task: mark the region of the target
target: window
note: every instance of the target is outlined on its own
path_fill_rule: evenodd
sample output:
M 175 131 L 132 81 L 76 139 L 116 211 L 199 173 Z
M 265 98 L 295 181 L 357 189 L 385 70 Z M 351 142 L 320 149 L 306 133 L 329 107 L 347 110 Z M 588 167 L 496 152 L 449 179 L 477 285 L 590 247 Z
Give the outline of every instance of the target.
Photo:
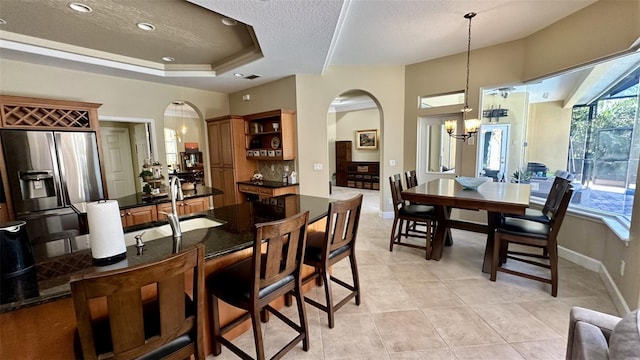
M 180 141 L 175 130 L 168 128 L 164 128 L 165 149 L 167 165 L 175 169 L 178 163 L 178 157 L 177 142 Z
M 578 105 L 573 108 L 570 135 L 570 150 L 568 162 L 568 168 L 576 177 L 581 186 L 581 191 L 589 194 L 580 202 L 580 206 L 621 215 L 630 221 L 637 180 L 638 164 L 638 155 L 640 151 L 640 130 L 638 125 L 638 77 L 640 70 L 637 70 L 614 86 L 613 90 L 588 105 Z
M 500 160 L 507 181 L 531 183 L 532 200 L 544 201 L 556 170 L 567 171 L 574 175 L 574 194 L 569 208 L 592 214 L 615 216 L 623 223 L 629 224 L 633 210 L 633 201 L 638 181 L 638 162 L 640 155 L 640 117 L 638 113 L 640 86 L 640 53 L 633 53 L 612 60 L 522 85 L 509 84 L 509 92 L 501 92 L 502 87 L 484 90 L 482 102 L 483 113 L 482 128 L 507 124 L 511 126 L 508 155 Z M 482 174 L 482 158 L 478 158 L 478 172 Z M 495 109 L 503 111 L 499 115 Z
M 454 105 L 464 105 L 464 92 L 456 92 L 456 93 L 436 95 L 430 96 L 421 96 L 419 100 L 419 106 L 421 109 Z

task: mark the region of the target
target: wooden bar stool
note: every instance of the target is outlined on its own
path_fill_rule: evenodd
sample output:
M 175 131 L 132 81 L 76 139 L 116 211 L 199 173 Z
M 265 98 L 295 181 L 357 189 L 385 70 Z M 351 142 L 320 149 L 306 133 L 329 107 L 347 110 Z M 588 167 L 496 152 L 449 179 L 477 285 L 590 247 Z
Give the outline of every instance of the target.
M 256 224 L 256 233 L 252 256 L 213 273 L 207 279 L 207 287 L 211 301 L 210 322 L 213 354 L 217 356 L 221 353 L 221 344 L 243 359 L 252 359 L 252 357 L 223 336 L 229 331 L 250 318 L 252 324 L 256 355 L 256 359 L 261 360 L 265 359 L 265 353 L 262 332 L 260 324 L 261 312 L 266 310 L 272 313 L 295 331 L 298 335 L 275 354 L 271 359 L 279 359 L 302 340 L 303 350 L 307 351 L 309 347 L 308 326 L 304 302 L 301 290 L 302 286 L 301 271 L 306 241 L 309 211 L 281 220 Z M 268 303 L 290 292 L 296 297 L 299 320 L 298 325 L 275 309 Z M 247 312 L 223 326 L 220 325 L 218 306 L 219 299 Z

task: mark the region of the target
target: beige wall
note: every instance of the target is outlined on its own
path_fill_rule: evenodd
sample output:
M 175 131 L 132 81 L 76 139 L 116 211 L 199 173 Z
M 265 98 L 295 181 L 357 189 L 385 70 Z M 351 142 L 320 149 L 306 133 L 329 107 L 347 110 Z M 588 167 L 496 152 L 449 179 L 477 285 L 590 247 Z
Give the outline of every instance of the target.
M 388 212 L 392 211 L 388 201 L 391 193 L 385 181 L 391 174 L 401 172 L 403 168 L 402 159 L 403 118 L 404 80 L 404 68 L 399 66 L 374 66 L 370 67 L 356 66 L 331 66 L 322 76 L 312 75 L 297 75 L 298 134 L 299 148 L 300 189 L 303 194 L 322 196 L 327 196 L 330 176 L 328 164 L 327 136 L 327 112 L 331 102 L 336 96 L 348 90 L 360 89 L 368 93 L 379 105 L 381 118 L 380 122 L 381 202 L 381 210 Z M 314 172 L 313 167 L 315 163 L 323 164 L 323 170 Z M 393 159 L 397 165 L 391 167 L 388 162 Z
M 296 110 L 296 83 L 295 76 L 290 76 L 264 85 L 250 88 L 235 93 L 229 94 L 230 110 L 230 114 L 237 115 L 244 115 L 277 109 L 287 109 Z M 249 95 L 250 99 L 248 102 L 241 99 L 244 95 Z
M 440 108 L 418 109 L 418 100 L 420 96 L 434 95 L 464 90 L 465 82 L 466 53 L 406 66 L 405 74 L 406 90 L 405 102 L 404 157 L 405 170 L 416 167 L 416 142 L 417 120 L 419 116 L 430 116 L 448 114 L 460 114 L 461 105 Z M 509 83 L 515 83 L 520 81 L 523 58 L 523 43 L 518 41 L 503 44 L 488 48 L 476 50 L 471 53 L 469 96 L 469 106 L 473 109 L 467 118 L 480 118 L 481 114 L 479 110 L 480 88 Z M 457 175 L 474 176 L 476 168 L 476 145 L 466 142 L 459 145 L 459 160 L 460 164 L 456 164 L 456 171 Z
M 524 46 L 523 79 L 528 80 L 537 78 L 582 64 L 591 63 L 596 59 L 603 58 L 624 51 L 637 42 L 640 36 L 640 1 L 632 0 L 601 0 L 535 33 L 524 40 Z
M 356 130 L 364 130 L 379 129 L 380 119 L 380 113 L 377 108 L 360 110 L 336 113 L 337 126 L 336 131 L 336 141 L 347 140 L 352 141 L 352 161 L 379 161 L 380 157 L 380 150 L 367 150 L 357 149 L 356 142 Z M 336 162 L 330 159 L 329 163 Z
M 164 145 L 163 134 L 164 112 L 168 104 L 175 100 L 184 100 L 196 107 L 202 117 L 213 117 L 229 114 L 229 99 L 227 94 L 115 77 L 8 60 L 0 60 L 0 93 L 10 95 L 101 103 L 102 105 L 98 110 L 99 116 L 153 119 L 158 140 L 156 141 L 158 153 L 154 157 L 164 162 Z
M 562 108 L 562 102 L 557 101 L 544 103 L 530 104 L 527 134 L 528 145 L 526 150 L 524 165 L 528 162 L 540 162 L 545 164 L 551 172 L 560 169 L 565 169 L 567 162 L 569 143 L 570 124 L 572 108 Z

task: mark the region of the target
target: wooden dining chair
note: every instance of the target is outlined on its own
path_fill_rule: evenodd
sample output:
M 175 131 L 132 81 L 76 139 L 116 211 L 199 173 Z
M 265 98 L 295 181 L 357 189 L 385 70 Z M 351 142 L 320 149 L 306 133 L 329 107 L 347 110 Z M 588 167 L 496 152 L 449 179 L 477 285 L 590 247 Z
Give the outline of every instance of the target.
M 558 190 L 562 195 L 559 203 L 549 211 L 549 222 L 544 222 L 521 218 L 507 217 L 503 218 L 494 235 L 494 244 L 490 280 L 495 282 L 497 271 L 500 271 L 553 285 L 550 293 L 556 298 L 558 286 L 558 269 L 557 236 L 574 190 L 568 182 L 563 182 Z M 503 266 L 507 258 L 550 269 L 550 277 L 547 278 L 527 273 Z M 530 247 L 544 249 L 542 255 L 535 253 L 509 250 L 509 244 L 517 244 Z M 548 263 L 535 260 L 533 259 L 547 259 Z
M 329 203 L 326 227 L 324 232 L 311 232 L 308 236 L 304 260 L 304 264 L 314 267 L 314 272 L 303 279 L 303 284 L 315 279 L 321 279 L 324 285 L 325 301 L 325 306 L 312 299 L 305 297 L 306 302 L 327 313 L 329 329 L 334 327 L 334 313 L 354 297 L 356 305 L 360 305 L 361 297 L 355 250 L 355 246 L 362 205 L 363 194 L 359 194 L 351 199 Z M 353 286 L 335 277 L 329 273 L 330 267 L 345 258 L 349 258 Z M 349 293 L 337 303 L 334 303 L 331 287 L 331 281 L 347 289 Z
M 211 338 L 214 356 L 220 355 L 222 344 L 244 360 L 253 358 L 230 341 L 224 335 L 247 319 L 251 319 L 256 355 L 256 359 L 261 360 L 266 358 L 261 327 L 261 312 L 265 310 L 273 314 L 294 330 L 298 334 L 271 358 L 278 359 L 283 356 L 297 344 L 302 341 L 304 351 L 308 351 L 309 347 L 308 325 L 302 292 L 302 284 L 301 271 L 306 241 L 309 212 L 307 211 L 282 220 L 257 224 L 252 256 L 246 259 L 215 272 L 208 277 L 206 283 L 211 302 L 210 318 Z M 298 325 L 268 303 L 290 292 L 294 293 L 296 299 L 299 321 Z M 218 305 L 219 299 L 246 312 L 222 327 L 220 323 Z
M 400 175 L 396 174 L 389 178 L 391 190 L 394 213 L 394 222 L 393 222 L 389 248 L 392 253 L 394 245 L 399 245 L 422 249 L 426 250 L 426 259 L 429 259 L 431 255 L 431 240 L 432 236 L 431 231 L 434 226 L 435 218 L 435 210 L 433 206 L 421 204 L 407 204 L 402 198 L 401 194 L 403 190 Z M 408 242 L 402 242 L 403 235 L 406 238 L 412 237 L 417 238 L 424 238 L 426 242 L 424 246 Z M 425 231 L 420 230 L 412 226 L 406 226 L 403 231 L 403 226 L 405 221 L 420 224 L 426 227 Z
M 409 188 L 414 187 L 418 185 L 417 175 L 415 170 L 410 170 L 405 173 L 406 184 L 407 188 Z
M 573 179 L 573 175 L 565 171 L 558 170 L 555 174 L 555 177 L 542 209 L 540 210 L 531 208 L 527 208 L 525 214 L 503 214 L 503 217 L 509 217 L 525 219 L 545 223 L 549 223 L 551 215 L 556 211 L 561 201 L 564 194 L 564 191 Z
M 77 354 L 78 358 L 91 359 L 184 359 L 193 354 L 196 359 L 205 359 L 203 338 L 204 326 L 204 245 L 199 245 L 155 262 L 121 269 L 77 275 L 72 275 L 70 283 L 77 324 L 81 354 Z M 192 288 L 192 297 L 185 294 L 185 285 Z M 106 309 L 98 305 L 106 303 Z

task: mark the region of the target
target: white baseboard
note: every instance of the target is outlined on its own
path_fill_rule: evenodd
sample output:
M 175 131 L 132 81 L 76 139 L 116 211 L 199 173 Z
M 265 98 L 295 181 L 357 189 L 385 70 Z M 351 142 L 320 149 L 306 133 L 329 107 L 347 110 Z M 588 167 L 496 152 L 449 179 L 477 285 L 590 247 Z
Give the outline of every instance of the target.
M 602 280 L 610 295 L 615 307 L 619 314 L 623 316 L 627 314 L 631 311 L 629 307 L 616 285 L 606 268 L 602 265 L 599 273 Z
M 569 249 L 559 246 L 558 247 L 558 256 L 587 269 L 598 273 L 606 288 L 618 313 L 623 315 L 630 312 L 629 306 L 624 299 L 618 288 L 605 266 L 601 262 Z
M 560 246 L 558 246 L 558 256 L 559 256 L 571 262 L 581 266 L 589 270 L 599 273 L 602 265 L 600 261 L 596 260 L 574 251 Z

